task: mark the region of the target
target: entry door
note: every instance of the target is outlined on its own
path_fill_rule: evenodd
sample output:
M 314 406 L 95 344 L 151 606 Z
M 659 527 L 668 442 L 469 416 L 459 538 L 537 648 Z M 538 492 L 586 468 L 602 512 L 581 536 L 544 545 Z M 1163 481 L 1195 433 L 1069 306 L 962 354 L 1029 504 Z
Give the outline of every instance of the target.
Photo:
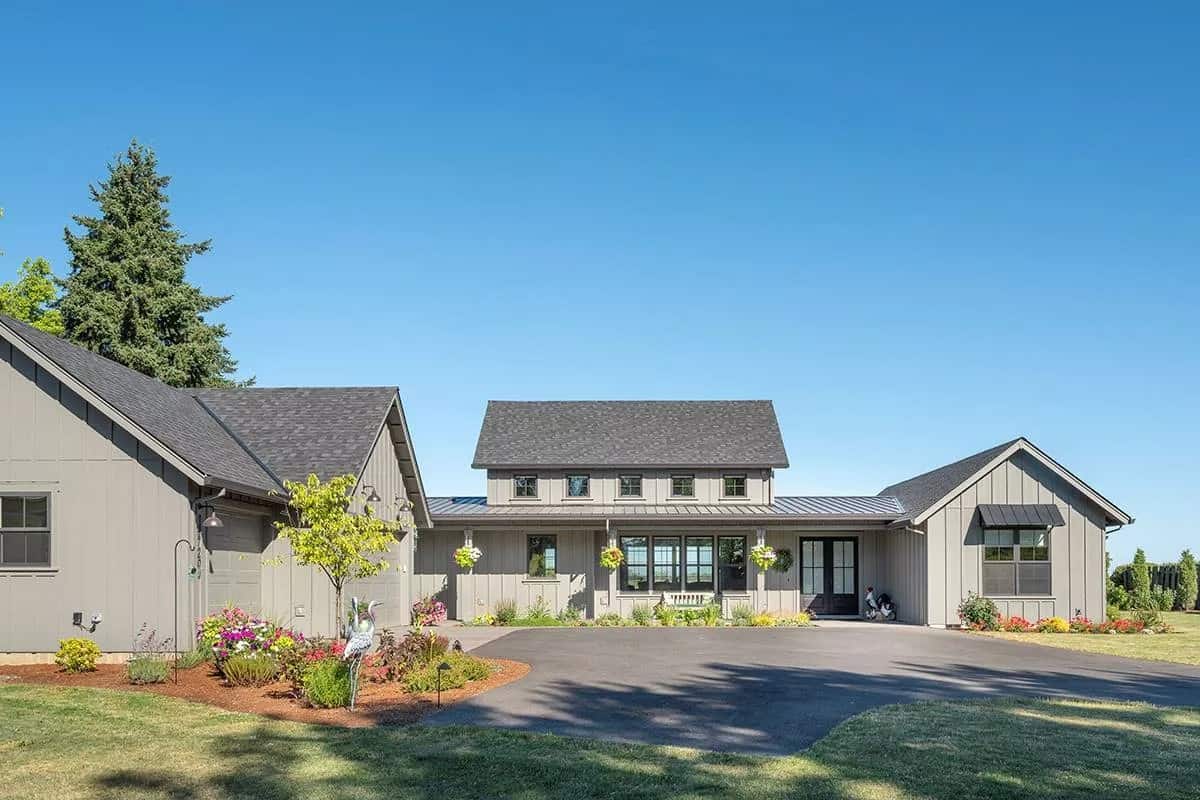
M 801 538 L 800 543 L 800 606 L 815 613 L 834 614 L 854 614 L 858 613 L 857 538 Z

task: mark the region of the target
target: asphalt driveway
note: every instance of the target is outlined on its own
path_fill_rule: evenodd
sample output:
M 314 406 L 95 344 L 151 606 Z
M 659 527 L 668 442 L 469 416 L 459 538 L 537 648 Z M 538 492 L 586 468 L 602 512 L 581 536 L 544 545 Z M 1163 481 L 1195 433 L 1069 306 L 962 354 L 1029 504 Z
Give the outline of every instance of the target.
M 874 706 L 917 700 L 1007 696 L 1068 696 L 1146 701 L 1160 705 L 1200 705 L 1200 667 L 1123 659 L 917 627 L 863 623 L 834 623 L 809 629 L 596 628 L 523 629 L 478 646 L 476 654 L 528 662 L 533 668 L 527 678 L 461 702 L 427 719 L 430 725 L 477 725 L 614 740 L 765 754 L 787 754 L 803 749 L 846 718 Z

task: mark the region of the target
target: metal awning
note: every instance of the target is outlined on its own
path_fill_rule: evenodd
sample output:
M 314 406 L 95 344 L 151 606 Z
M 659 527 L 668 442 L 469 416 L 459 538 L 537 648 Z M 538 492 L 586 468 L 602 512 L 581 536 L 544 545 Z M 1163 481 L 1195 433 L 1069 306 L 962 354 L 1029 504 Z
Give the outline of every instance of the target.
M 1053 504 L 979 504 L 979 510 L 983 527 L 988 528 L 1047 528 L 1065 525 L 1065 521 L 1058 507 Z

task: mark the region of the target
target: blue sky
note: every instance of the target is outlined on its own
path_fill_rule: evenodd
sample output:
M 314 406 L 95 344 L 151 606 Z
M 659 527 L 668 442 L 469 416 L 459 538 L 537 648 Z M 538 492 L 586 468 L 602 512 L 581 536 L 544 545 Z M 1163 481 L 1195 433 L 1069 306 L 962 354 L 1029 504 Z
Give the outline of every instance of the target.
M 217 316 L 230 327 L 229 347 L 261 385 L 399 384 L 428 488 L 434 494 L 480 493 L 483 479 L 468 467 L 486 399 L 769 398 L 775 400 L 793 466 L 778 476 L 782 493 L 864 493 L 1023 433 L 1139 518 L 1110 542 L 1118 560 L 1140 545 L 1163 560 L 1200 541 L 1193 505 L 1199 473 L 1200 183 L 1199 13 L 1194 6 L 1032 5 L 983 10 L 952 4 L 642 4 L 456 4 L 454 8 L 153 3 L 135 7 L 7 5 L 0 35 L 0 275 L 11 275 L 22 257 L 44 255 L 65 270 L 62 230 L 72 214 L 91 213 L 86 188 L 133 136 L 155 148 L 168 175 L 175 222 L 192 237 L 214 239 L 214 251 L 193 261 L 190 277 L 208 291 L 236 296 Z

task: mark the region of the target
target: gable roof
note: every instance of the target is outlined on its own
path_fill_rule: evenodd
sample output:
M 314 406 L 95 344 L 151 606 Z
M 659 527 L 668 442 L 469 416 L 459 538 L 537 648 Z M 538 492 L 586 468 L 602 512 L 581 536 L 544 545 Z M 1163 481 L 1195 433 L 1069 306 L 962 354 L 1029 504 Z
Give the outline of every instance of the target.
M 1026 452 L 1099 506 L 1113 524 L 1132 524 L 1133 518 L 1022 436 L 1009 441 L 883 489 L 879 496 L 893 496 L 899 499 L 907 514 L 896 523 L 920 524 L 931 514 L 983 476 L 1018 452 Z
M 251 388 L 190 389 L 189 391 L 207 408 L 280 480 L 302 481 L 313 472 L 323 481 L 338 475 L 360 473 L 378 436 L 383 421 L 397 394 L 397 389 L 388 387 L 319 388 Z
M 528 467 L 656 467 L 665 468 L 722 467 L 766 468 L 785 467 L 789 464 L 772 402 L 753 401 L 488 401 L 472 467 L 481 468 Z
M 312 472 L 324 480 L 339 474 L 361 475 L 382 430 L 387 427 L 419 524 L 428 521 L 427 502 L 396 387 L 179 389 L 170 386 L 36 328 L 0 315 L 0 335 L 48 371 L 201 485 L 217 485 L 264 495 L 283 491 L 283 480 L 303 480 Z
M 51 334 L 5 316 L 0 316 L 0 331 L 20 350 L 46 367 L 60 380 L 86 397 L 90 395 L 100 409 L 120 423 L 200 484 L 208 483 L 206 477 L 260 491 L 272 491 L 282 488 L 272 475 L 224 429 L 220 422 L 190 395 Z

